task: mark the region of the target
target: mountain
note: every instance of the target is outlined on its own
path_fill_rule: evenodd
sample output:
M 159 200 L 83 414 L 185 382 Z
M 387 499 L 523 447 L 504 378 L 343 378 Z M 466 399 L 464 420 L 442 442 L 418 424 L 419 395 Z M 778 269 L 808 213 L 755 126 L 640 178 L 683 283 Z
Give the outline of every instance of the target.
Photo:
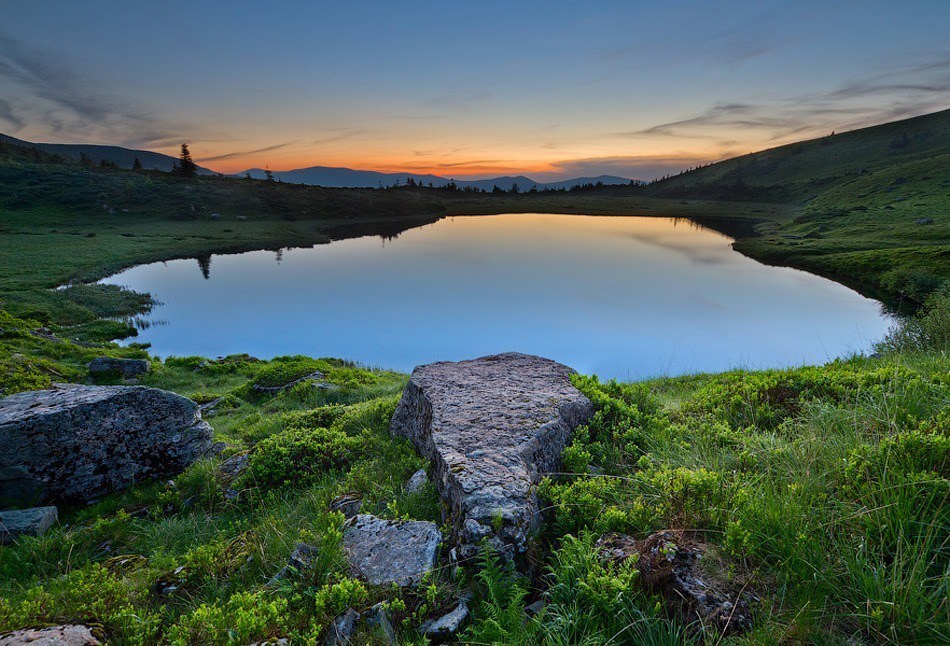
M 66 157 L 77 159 L 83 154 L 95 164 L 105 161 L 114 163 L 123 168 L 131 168 L 135 158 L 139 159 L 144 169 L 170 171 L 177 158 L 167 155 L 150 151 L 130 149 L 116 146 L 85 144 L 68 144 L 40 143 L 25 141 L 0 133 L 0 141 L 27 148 L 35 148 L 41 151 Z M 212 170 L 198 166 L 199 174 L 214 174 Z
M 539 182 L 522 175 L 514 176 L 505 176 L 481 180 L 455 180 L 432 174 L 404 173 L 389 173 L 337 167 L 314 166 L 286 171 L 273 171 L 274 178 L 283 182 L 331 187 L 364 187 L 375 188 L 403 184 L 411 177 L 416 182 L 425 185 L 444 186 L 452 182 L 462 188 L 471 187 L 490 192 L 496 186 L 508 192 L 516 182 L 520 190 L 526 191 L 535 186 L 538 190 L 549 189 L 569 189 L 576 185 L 593 184 L 600 182 L 606 185 L 629 184 L 632 180 L 620 177 L 606 175 L 571 179 L 555 182 Z M 259 168 L 253 168 L 236 175 L 241 176 L 249 174 L 256 179 L 264 179 L 265 171 Z

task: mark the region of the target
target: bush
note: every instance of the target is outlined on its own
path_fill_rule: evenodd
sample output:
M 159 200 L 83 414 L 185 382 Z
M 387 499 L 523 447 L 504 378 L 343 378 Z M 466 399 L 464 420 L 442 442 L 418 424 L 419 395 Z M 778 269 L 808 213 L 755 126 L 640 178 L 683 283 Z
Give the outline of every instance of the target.
M 357 457 L 364 444 L 363 437 L 350 437 L 341 431 L 322 428 L 292 428 L 263 439 L 251 453 L 246 478 L 260 486 L 302 486 L 314 482 L 318 476 L 329 470 L 347 466 Z
M 923 308 L 913 317 L 902 321 L 892 330 L 878 347 L 879 351 L 890 352 L 929 351 L 950 352 L 950 289 L 944 289 L 927 300 Z
M 178 623 L 169 630 L 168 641 L 175 645 L 205 644 L 209 645 L 239 644 L 283 636 L 288 629 L 285 620 L 288 609 L 287 600 L 277 596 L 270 598 L 261 591 L 253 593 L 249 592 L 239 592 L 230 597 L 225 603 L 201 604 L 192 613 L 181 618 Z

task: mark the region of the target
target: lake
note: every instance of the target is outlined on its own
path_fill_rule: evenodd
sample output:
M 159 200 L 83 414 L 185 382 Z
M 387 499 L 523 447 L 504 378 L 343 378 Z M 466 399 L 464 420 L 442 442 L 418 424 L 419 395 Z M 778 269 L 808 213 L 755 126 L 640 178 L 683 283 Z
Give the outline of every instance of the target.
M 177 260 L 134 267 L 102 281 L 153 294 L 159 302 L 134 341 L 151 343 L 153 354 L 214 356 L 245 352 L 263 358 L 286 354 L 341 357 L 368 365 L 408 371 L 418 364 L 510 351 L 539 354 L 606 378 L 630 379 L 728 369 L 782 367 L 822 362 L 866 350 L 883 336 L 891 322 L 879 303 L 832 281 L 797 270 L 765 266 L 732 250 L 731 238 L 683 219 L 535 214 L 454 217 L 409 230 L 390 240 L 376 236 L 341 240 L 311 248 L 212 256 L 210 261 Z

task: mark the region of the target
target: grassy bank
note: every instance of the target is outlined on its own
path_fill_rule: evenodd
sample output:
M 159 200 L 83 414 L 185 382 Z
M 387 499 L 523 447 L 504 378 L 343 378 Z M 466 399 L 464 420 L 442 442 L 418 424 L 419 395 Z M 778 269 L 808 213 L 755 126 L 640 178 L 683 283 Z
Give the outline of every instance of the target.
M 949 308 L 946 301 L 924 328 L 908 328 L 878 359 L 859 358 L 790 371 L 734 372 L 617 385 L 579 376 L 575 383 L 594 400 L 598 413 L 565 453 L 564 474 L 547 479 L 540 490 L 547 511 L 537 558 L 539 577 L 530 581 L 495 566 L 441 570 L 421 587 L 404 591 L 368 586 L 349 577 L 340 547 L 342 516 L 328 509 L 332 498 L 347 492 L 363 496 L 365 510 L 385 518 L 442 519 L 433 485 L 410 495 L 403 485 L 424 462 L 407 442 L 388 436 L 387 426 L 406 377 L 334 361 L 291 356 L 264 362 L 243 355 L 214 361 L 177 357 L 158 364 L 142 383 L 179 392 L 200 402 L 219 401 L 207 418 L 227 448 L 222 457 L 197 463 L 172 481 L 144 484 L 88 507 L 61 509 L 61 523 L 43 536 L 0 549 L 0 630 L 64 622 L 90 623 L 114 644 L 243 644 L 266 638 L 290 637 L 293 643 L 320 643 L 329 620 L 350 605 L 360 611 L 386 601 L 403 643 L 423 643 L 415 629 L 422 621 L 452 608 L 460 588 L 475 588 L 474 620 L 463 640 L 472 643 L 904 643 L 942 643 L 950 636 L 947 580 L 950 477 L 950 359 L 947 355 Z M 753 633 L 730 638 L 679 619 L 674 606 L 642 589 L 635 570 L 601 563 L 591 543 L 606 531 L 642 536 L 669 527 L 697 532 L 712 548 L 708 567 L 759 597 Z M 100 350 L 49 338 L 33 323 L 3 315 L 1 344 L 63 380 L 84 381 L 83 365 Z M 269 584 L 301 540 L 319 548 L 314 566 Z M 253 385 L 276 386 L 316 370 L 327 376 L 323 388 L 306 381 L 276 394 L 260 394 Z M 234 481 L 219 468 L 223 459 L 245 452 L 251 467 Z M 539 598 L 548 603 L 541 615 L 529 616 L 523 606 Z M 8 390 L 43 387 L 22 375 Z

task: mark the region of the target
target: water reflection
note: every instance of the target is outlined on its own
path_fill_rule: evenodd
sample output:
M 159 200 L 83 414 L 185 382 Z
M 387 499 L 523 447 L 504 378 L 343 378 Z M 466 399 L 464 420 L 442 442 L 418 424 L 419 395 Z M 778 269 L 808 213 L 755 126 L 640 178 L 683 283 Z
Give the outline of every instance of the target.
M 169 324 L 145 328 L 134 341 L 152 343 L 153 352 L 164 355 L 251 353 L 263 357 L 294 353 L 341 357 L 404 371 L 428 361 L 464 358 L 510 350 L 538 353 L 606 377 L 630 378 L 744 367 L 773 367 L 825 361 L 867 348 L 889 325 L 878 304 L 836 283 L 795 270 L 764 266 L 731 250 L 729 236 L 677 219 L 523 214 L 449 218 L 417 228 L 389 233 L 384 247 L 377 236 L 342 240 L 308 249 L 285 249 L 275 263 L 274 250 L 215 257 L 213 274 L 208 260 L 199 262 L 200 276 L 191 259 L 135 267 L 107 281 L 151 293 L 162 302 L 149 317 Z

